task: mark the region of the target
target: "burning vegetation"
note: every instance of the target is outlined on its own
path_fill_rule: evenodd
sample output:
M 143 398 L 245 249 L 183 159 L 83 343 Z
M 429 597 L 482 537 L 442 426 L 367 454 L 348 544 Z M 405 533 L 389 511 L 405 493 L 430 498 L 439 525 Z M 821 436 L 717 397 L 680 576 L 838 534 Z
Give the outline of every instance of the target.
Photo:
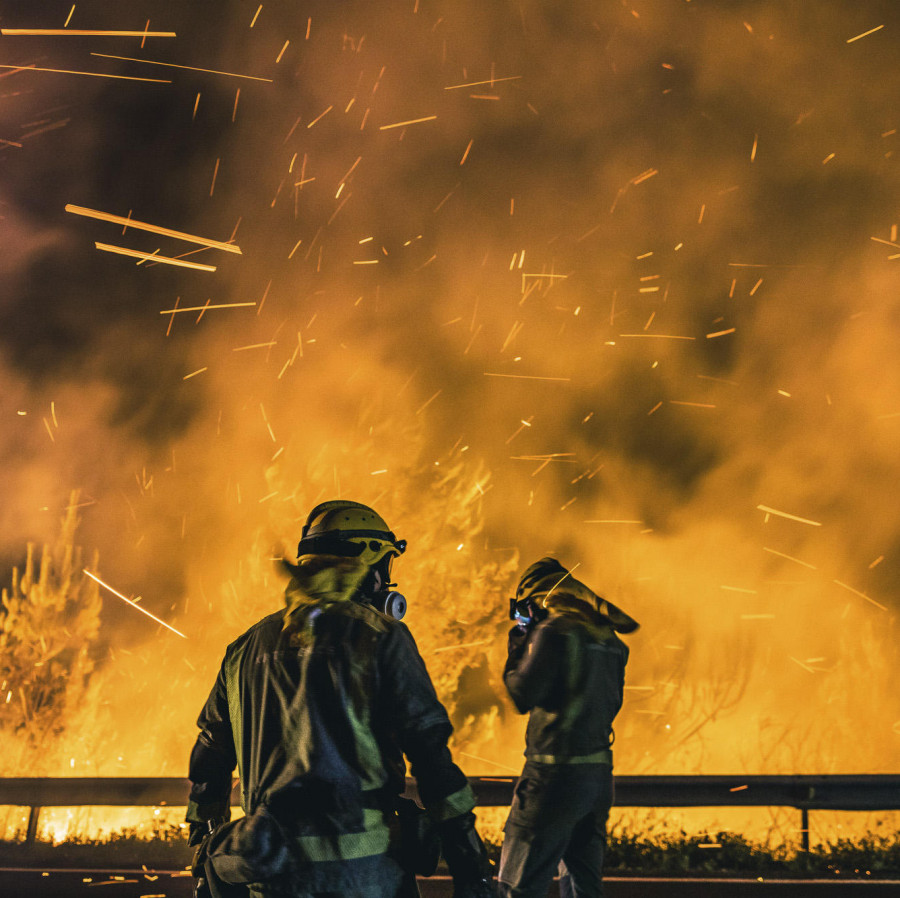
M 618 773 L 893 772 L 900 733 L 895 654 L 900 532 L 892 494 L 899 470 L 896 111 L 900 14 L 873 0 L 825 9 L 763 2 L 726 10 L 703 2 L 516 4 L 412 0 L 377 4 L 188 4 L 147 0 L 139 13 L 101 2 L 43 2 L 38 10 L 0 2 L 0 220 L 4 250 L 0 257 L 0 555 L 4 562 L 0 717 L 5 775 L 183 775 L 198 712 L 228 641 L 282 600 L 278 559 L 291 554 L 307 510 L 323 499 L 346 496 L 373 505 L 411 546 L 394 571 L 410 601 L 409 622 L 456 727 L 455 749 L 468 773 L 514 773 L 520 766 L 522 724 L 501 690 L 506 600 L 520 566 L 550 551 L 639 619 L 615 749 Z

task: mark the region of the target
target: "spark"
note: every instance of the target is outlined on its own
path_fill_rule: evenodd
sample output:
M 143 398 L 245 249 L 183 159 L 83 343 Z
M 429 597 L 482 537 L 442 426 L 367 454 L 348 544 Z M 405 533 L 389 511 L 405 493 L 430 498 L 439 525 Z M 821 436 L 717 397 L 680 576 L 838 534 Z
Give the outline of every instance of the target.
M 71 204 L 67 204 L 64 208 L 66 212 L 116 224 L 124 225 L 128 227 L 178 239 L 231 253 L 242 254 L 240 247 L 235 244 L 218 241 L 154 225 L 127 217 L 118 216 Z
M 418 415 L 428 407 L 441 393 L 443 389 L 440 389 L 432 395 L 416 412 L 415 414 Z
M 811 667 L 794 657 L 789 655 L 788 657 L 798 665 L 805 670 L 810 673 L 815 673 L 815 670 Z
M 483 372 L 485 376 L 499 377 L 515 379 L 526 379 L 559 382 L 568 382 L 572 379 L 568 377 L 555 377 L 524 375 L 520 375 L 500 373 Z
M 520 771 L 516 768 L 512 768 L 507 765 L 465 752 L 460 751 L 459 754 L 463 756 L 471 758 L 480 762 L 484 762 L 509 771 L 517 775 Z M 489 777 L 481 777 L 482 780 L 493 779 Z M 496 781 L 507 781 L 505 777 L 501 780 L 499 779 Z
M 145 64 L 160 66 L 220 75 L 264 82 L 272 83 L 273 79 L 247 75 L 230 72 L 176 64 L 164 62 L 92 52 L 91 55 L 98 57 L 137 62 Z M 132 79 L 135 80 L 153 80 L 151 79 Z
M 472 82 L 444 87 L 444 90 L 453 90 L 485 85 L 490 85 L 492 86 L 497 83 L 516 80 L 520 80 L 523 76 L 507 76 L 509 77 L 497 78 L 493 78 L 488 80 Z
M 243 351 L 248 350 L 260 348 L 269 347 L 277 345 L 277 341 L 270 341 L 266 342 L 242 346 L 233 348 L 233 352 Z
M 178 259 L 158 255 L 155 253 L 148 253 L 99 242 L 95 242 L 95 248 L 100 250 L 131 257 L 137 258 L 145 261 L 150 260 L 181 267 L 207 271 L 215 271 L 217 267 L 200 263 L 188 262 Z
M 687 401 L 683 401 L 669 400 L 669 403 L 675 405 L 692 407 L 703 408 L 717 408 L 714 404 L 691 402 Z
M 697 374 L 698 379 L 702 379 L 720 383 L 724 383 L 730 385 L 737 386 L 738 382 L 722 378 L 719 378 L 705 375 L 701 375 Z
M 67 27 L 73 16 L 75 8 L 75 4 L 73 4 L 71 8 L 67 18 L 64 24 L 64 27 Z
M 260 4 L 257 10 L 252 19 L 249 28 L 253 28 L 260 13 L 262 9 L 262 4 Z
M 307 129 L 311 128 L 318 122 L 328 113 L 333 109 L 333 105 L 329 105 L 321 114 L 314 119 L 307 125 Z
M 812 526 L 821 526 L 821 523 L 800 517 L 762 505 L 758 505 L 757 509 L 766 513 L 767 515 L 772 514 L 786 519 L 808 524 Z
M 195 325 L 199 323 L 202 319 L 207 309 L 211 304 L 211 300 L 207 298 L 207 300 L 199 314 L 195 322 Z
M 747 790 L 750 787 L 747 785 L 743 785 L 739 786 L 733 787 L 729 789 L 729 792 L 735 792 Z
M 475 647 L 487 644 L 491 641 L 489 640 L 482 640 L 482 641 L 439 647 L 441 648 L 434 649 L 432 653 L 444 652 L 458 649 Z
M 801 565 L 812 570 L 817 570 L 817 567 L 801 560 L 769 548 L 764 547 L 764 551 L 768 552 L 777 556 Z
M 183 638 L 188 639 L 185 635 L 176 629 L 160 619 L 142 607 L 134 601 L 126 597 L 110 586 L 86 569 L 83 569 L 83 573 L 95 581 L 109 591 L 130 605 L 160 624 Z
M 208 370 L 208 365 L 201 368 L 184 376 L 182 380 L 187 380 Z
M 435 120 L 438 115 L 433 115 L 413 120 L 404 121 L 392 124 L 380 126 L 379 130 L 387 130 L 402 127 L 413 124 Z
M 51 36 L 69 35 L 74 36 L 107 36 L 130 37 L 177 37 L 176 32 L 125 31 L 103 30 L 74 30 L 66 28 L 60 29 L 22 29 L 0 28 L 0 35 L 9 36 L 24 36 L 28 35 Z
M 170 309 L 160 311 L 159 314 L 171 314 L 185 312 L 203 311 L 207 309 L 215 309 L 241 307 L 252 307 L 257 304 L 254 302 L 242 302 L 240 303 L 235 303 L 208 305 L 193 307 L 177 307 Z
M 359 156 L 350 168 L 342 178 L 341 177 L 340 183 L 343 185 L 347 180 L 362 160 L 362 156 Z
M 838 585 L 871 603 L 881 610 L 885 611 L 889 610 L 885 606 L 872 599 L 863 593 L 838 580 L 834 580 L 833 582 Z
M 460 167 L 464 164 L 474 143 L 474 139 L 470 139 L 470 140 L 459 163 Z
M 165 79 L 158 79 L 119 75 L 95 72 L 88 72 L 77 70 L 67 70 L 39 67 L 32 65 L 23 66 L 2 64 L 0 69 L 13 69 L 17 71 L 35 71 L 78 75 L 145 82 L 167 84 L 172 84 L 171 80 Z
M 220 158 L 217 157 L 215 164 L 214 169 L 212 180 L 210 188 L 209 195 L 211 198 L 213 195 L 215 186 L 220 164 Z
M 636 186 L 653 177 L 658 174 L 658 170 L 654 169 L 649 169 L 632 179 L 629 183 Z
M 674 335 L 639 333 L 628 333 L 626 334 L 619 334 L 619 338 L 636 338 L 640 337 L 647 338 L 665 339 L 680 340 L 693 341 L 697 338 L 690 336 Z
M 522 273 L 522 278 L 551 279 L 567 279 L 569 275 L 555 274 L 527 273 Z
M 707 339 L 710 339 L 730 334 L 735 332 L 736 328 L 733 327 L 728 329 L 712 333 L 706 335 Z
M 846 40 L 847 44 L 851 43 L 870 35 L 879 31 L 885 27 L 884 25 L 880 25 L 856 36 Z

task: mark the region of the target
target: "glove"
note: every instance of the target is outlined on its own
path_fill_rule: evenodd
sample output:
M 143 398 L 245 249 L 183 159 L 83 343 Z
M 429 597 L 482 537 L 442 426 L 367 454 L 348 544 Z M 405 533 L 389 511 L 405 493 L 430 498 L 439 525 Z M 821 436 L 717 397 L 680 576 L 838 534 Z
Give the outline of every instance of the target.
M 492 898 L 495 894 L 492 879 L 492 868 L 482 841 L 475 828 L 475 816 L 471 811 L 442 822 L 439 827 L 443 855 L 453 880 L 453 898 Z
M 188 847 L 194 847 L 200 845 L 203 840 L 210 834 L 210 829 L 207 821 L 201 822 L 191 822 L 189 825 L 189 830 Z
M 518 662 L 525 653 L 531 633 L 532 628 L 524 628 L 517 624 L 510 629 L 508 636 L 508 659 L 507 664 Z

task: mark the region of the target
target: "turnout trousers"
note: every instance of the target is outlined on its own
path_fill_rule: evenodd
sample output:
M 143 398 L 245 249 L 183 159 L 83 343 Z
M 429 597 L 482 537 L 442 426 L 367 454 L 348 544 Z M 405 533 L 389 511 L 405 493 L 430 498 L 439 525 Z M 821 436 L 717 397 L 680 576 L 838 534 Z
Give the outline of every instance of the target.
M 505 825 L 498 880 L 499 894 L 504 898 L 546 898 L 554 875 L 559 870 L 561 898 L 599 898 L 602 894 L 602 868 L 606 844 L 606 825 L 613 798 L 612 766 L 608 764 L 544 764 L 527 759 L 516 786 L 509 815 Z

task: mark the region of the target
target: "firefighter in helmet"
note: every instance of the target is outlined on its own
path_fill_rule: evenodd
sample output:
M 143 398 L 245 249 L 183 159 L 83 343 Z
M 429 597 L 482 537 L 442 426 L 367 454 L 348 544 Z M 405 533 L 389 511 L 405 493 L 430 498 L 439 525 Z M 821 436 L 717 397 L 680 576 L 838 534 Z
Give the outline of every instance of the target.
M 285 607 L 263 618 L 228 647 L 215 684 L 198 720 L 200 731 L 190 759 L 191 794 L 187 817 L 197 851 L 194 868 L 198 892 L 222 898 L 237 896 L 306 898 L 339 895 L 349 898 L 384 898 L 417 894 L 414 874 L 432 872 L 441 850 L 453 877 L 455 898 L 488 898 L 494 893 L 486 853 L 475 828 L 474 798 L 465 775 L 453 761 L 447 743 L 453 730 L 408 628 L 399 620 L 407 609 L 404 597 L 391 589 L 391 564 L 407 547 L 373 509 L 356 502 L 335 499 L 313 508 L 303 528 L 296 563 L 285 562 L 291 577 L 285 592 Z M 405 754 L 427 814 L 399 797 L 405 786 Z M 228 822 L 232 770 L 238 770 L 244 819 Z
M 561 898 L 596 898 L 602 894 L 602 868 L 606 837 L 606 823 L 613 796 L 612 763 L 612 723 L 623 702 L 624 671 L 630 650 L 616 633 L 631 633 L 639 627 L 635 620 L 573 577 L 555 558 L 545 557 L 525 570 L 510 606 L 510 616 L 517 622 L 510 631 L 508 660 L 502 677 L 518 712 L 528 714 L 524 769 L 515 787 L 512 805 L 505 825 L 497 889 L 504 898 L 545 898 L 554 875 L 559 870 Z

